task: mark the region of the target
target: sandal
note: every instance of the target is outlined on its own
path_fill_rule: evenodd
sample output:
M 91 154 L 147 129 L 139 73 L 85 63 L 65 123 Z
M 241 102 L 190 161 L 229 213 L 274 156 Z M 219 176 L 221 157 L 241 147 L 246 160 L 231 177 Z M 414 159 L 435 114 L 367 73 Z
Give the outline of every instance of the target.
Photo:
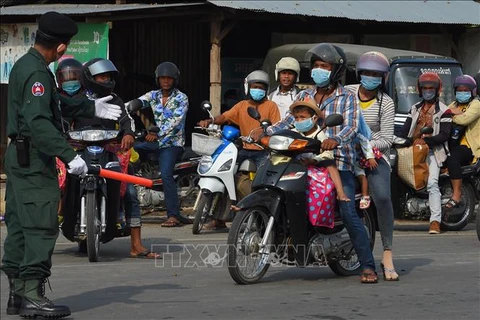
M 360 200 L 359 208 L 363 210 L 366 209 L 368 209 L 370 206 L 371 201 L 370 196 L 362 196 Z
M 137 254 L 130 253 L 130 258 L 150 259 L 162 259 L 162 257 L 160 254 L 156 253 L 153 252 L 149 250 L 145 250 Z
M 445 208 L 448 209 L 456 208 L 460 207 L 461 203 L 461 201 L 457 201 L 452 198 L 450 198 L 445 205 Z
M 377 283 L 378 281 L 378 276 L 376 272 L 374 270 L 370 269 L 364 269 L 361 274 L 361 283 L 372 284 Z
M 383 273 L 383 277 L 384 281 L 399 281 L 399 277 L 397 273 L 394 268 L 390 269 L 386 268 L 385 267 L 383 263 L 380 264 Z M 389 277 L 386 276 L 388 272 L 389 276 L 390 275 Z
M 169 217 L 165 222 L 161 224 L 161 227 L 169 228 L 176 227 L 181 227 L 183 224 L 175 218 L 173 217 Z
M 210 222 L 206 223 L 203 227 L 204 230 L 222 230 L 227 228 L 227 227 L 224 221 L 212 219 Z

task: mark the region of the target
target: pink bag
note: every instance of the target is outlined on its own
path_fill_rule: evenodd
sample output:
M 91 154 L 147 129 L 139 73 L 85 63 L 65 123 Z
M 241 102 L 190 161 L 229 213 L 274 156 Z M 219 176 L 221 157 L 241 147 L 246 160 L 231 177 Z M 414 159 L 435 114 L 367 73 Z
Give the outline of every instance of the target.
M 307 176 L 308 186 L 307 195 L 309 219 L 311 224 L 318 227 L 319 226 L 324 227 L 333 228 L 334 224 L 334 212 L 336 204 L 336 191 L 333 182 L 330 177 L 327 169 L 313 166 L 309 166 L 308 169 L 308 178 Z

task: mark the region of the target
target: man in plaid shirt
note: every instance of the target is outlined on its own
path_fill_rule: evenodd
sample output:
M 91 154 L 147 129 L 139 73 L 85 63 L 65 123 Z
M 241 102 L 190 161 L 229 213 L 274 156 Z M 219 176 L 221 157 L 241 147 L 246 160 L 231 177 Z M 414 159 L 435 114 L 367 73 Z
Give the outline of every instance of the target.
M 368 236 L 362 222 L 357 213 L 355 203 L 355 180 L 353 169 L 355 158 L 354 138 L 357 130 L 360 112 L 355 96 L 344 88 L 339 81 L 347 67 L 346 56 L 341 48 L 327 43 L 321 43 L 311 49 L 307 52 L 305 60 L 309 60 L 311 64 L 311 76 L 316 85 L 315 88 L 304 90 L 297 95 L 296 100 L 313 99 L 322 111 L 324 120 L 330 114 L 341 114 L 344 119 L 343 125 L 336 127 L 330 127 L 324 130 L 329 138 L 323 141 L 322 150 L 333 150 L 336 162 L 341 178 L 345 193 L 351 201 L 339 201 L 340 212 L 344 223 L 348 231 L 361 265 L 361 283 L 376 283 L 378 279 L 375 269 L 375 264 Z M 271 134 L 283 129 L 290 129 L 295 121 L 294 116 L 290 114 L 281 121 L 268 128 L 267 133 Z

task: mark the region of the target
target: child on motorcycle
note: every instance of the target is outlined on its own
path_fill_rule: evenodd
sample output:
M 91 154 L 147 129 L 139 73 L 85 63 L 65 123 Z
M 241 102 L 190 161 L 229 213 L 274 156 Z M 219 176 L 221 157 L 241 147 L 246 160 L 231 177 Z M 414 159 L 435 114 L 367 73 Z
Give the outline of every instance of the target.
M 294 130 L 306 137 L 315 139 L 322 141 L 328 138 L 316 123 L 321 116 L 321 112 L 314 101 L 310 99 L 303 99 L 305 100 L 295 102 L 290 106 L 290 110 L 295 119 L 294 125 L 295 129 Z M 344 191 L 340 176 L 335 164 L 333 153 L 333 151 L 324 151 L 318 155 L 311 157 L 306 154 L 300 158 L 304 165 L 313 165 L 326 167 L 337 191 L 337 199 L 341 201 L 350 201 Z

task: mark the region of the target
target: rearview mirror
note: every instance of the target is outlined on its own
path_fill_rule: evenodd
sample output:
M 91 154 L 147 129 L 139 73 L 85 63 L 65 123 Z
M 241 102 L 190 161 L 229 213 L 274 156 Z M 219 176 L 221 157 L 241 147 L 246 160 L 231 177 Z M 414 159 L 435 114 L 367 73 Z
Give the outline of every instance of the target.
M 342 124 L 344 120 L 342 115 L 338 114 L 331 114 L 325 119 L 325 123 L 324 123 L 326 127 L 332 127 L 337 126 Z
M 135 99 L 128 102 L 126 107 L 128 112 L 130 113 L 134 113 L 140 110 L 143 106 L 143 104 L 141 100 L 139 99 Z
M 201 105 L 202 109 L 204 109 L 206 111 L 211 111 L 212 109 L 212 104 L 208 101 L 206 100 L 202 102 Z
M 250 105 L 247 109 L 247 112 L 250 117 L 256 120 L 260 121 L 260 115 L 256 108 L 255 108 L 251 106 Z
M 423 127 L 420 131 L 420 133 L 425 134 L 432 134 L 434 130 L 433 129 L 432 127 Z

